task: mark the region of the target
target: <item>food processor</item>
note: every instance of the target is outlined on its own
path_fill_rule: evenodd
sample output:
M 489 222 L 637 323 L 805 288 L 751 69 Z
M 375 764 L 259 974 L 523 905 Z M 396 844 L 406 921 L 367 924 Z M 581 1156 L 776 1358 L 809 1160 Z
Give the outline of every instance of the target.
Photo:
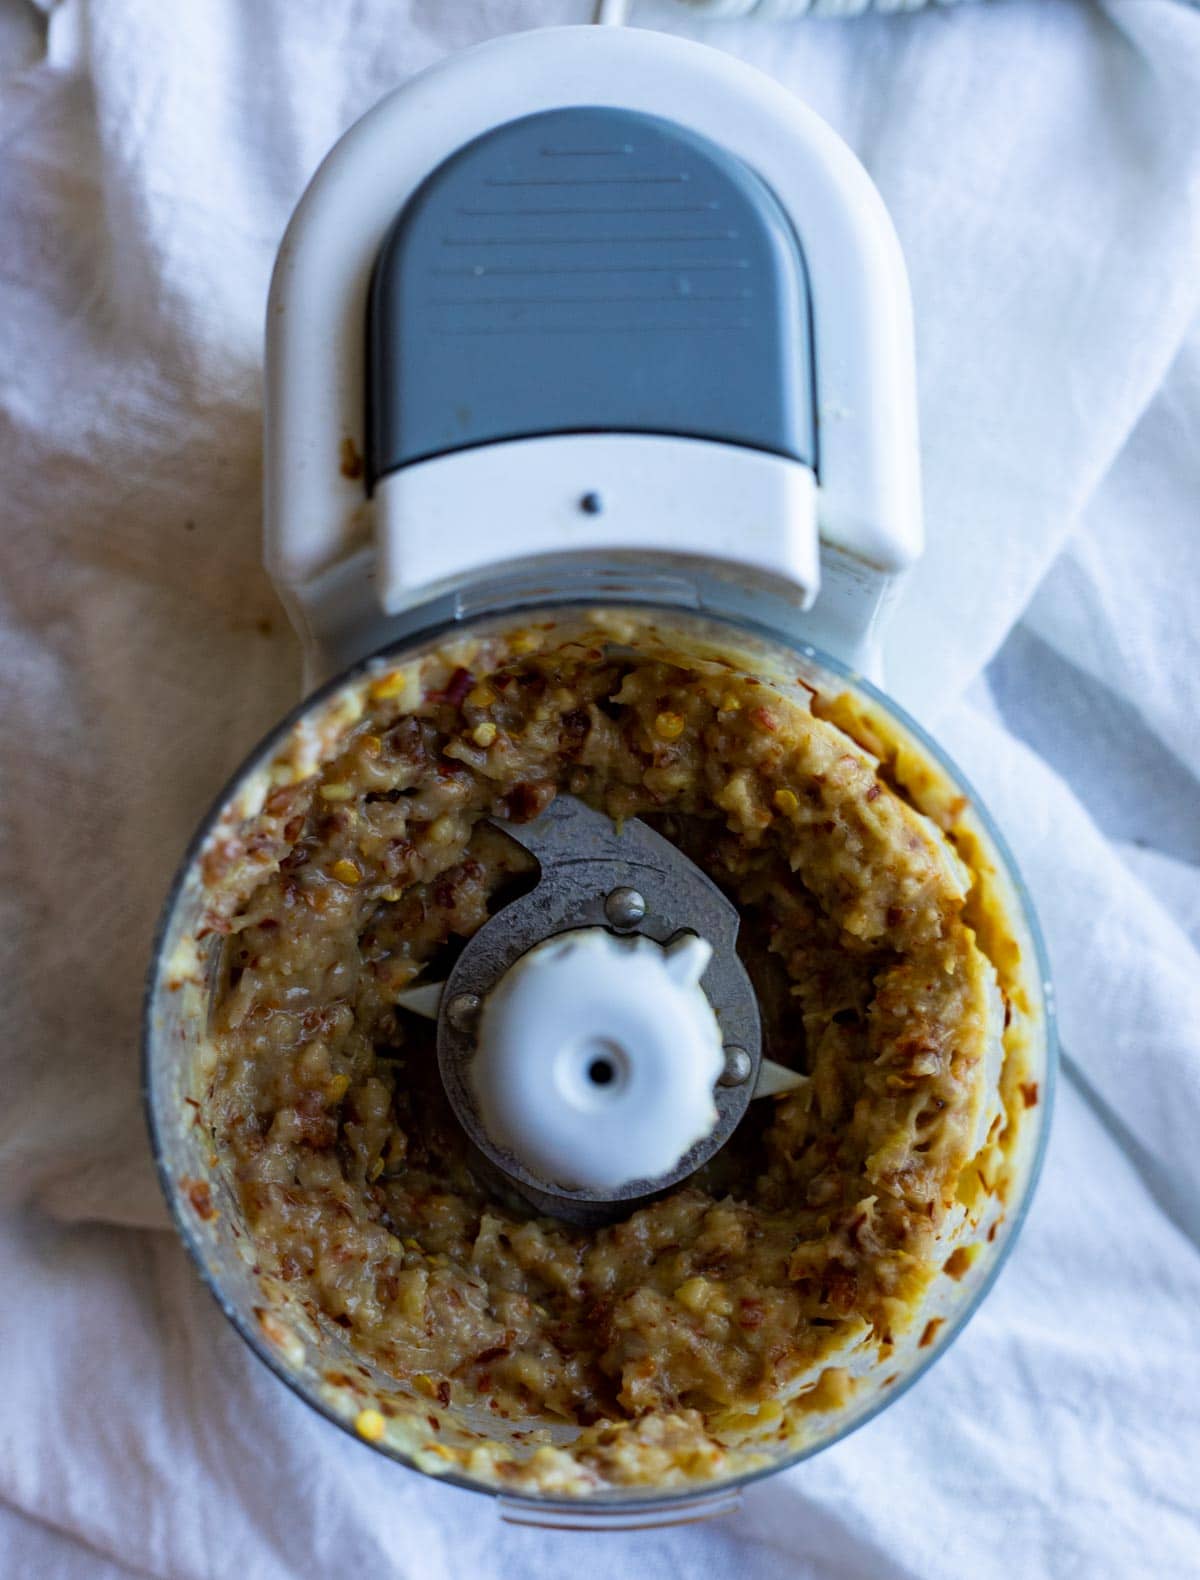
M 720 51 L 648 30 L 573 26 L 502 37 L 432 67 L 383 100 L 341 139 L 312 180 L 281 245 L 267 312 L 266 559 L 302 643 L 309 695 L 238 771 L 195 836 L 167 904 L 150 972 L 145 1023 L 145 1099 L 162 1183 L 184 1241 L 227 1316 L 271 1369 L 323 1414 L 404 1464 L 495 1495 L 505 1518 L 544 1525 L 633 1526 L 697 1517 L 734 1507 L 746 1482 L 815 1453 L 887 1404 L 943 1350 L 990 1284 L 1027 1203 L 1044 1136 L 1053 1065 L 1052 1001 L 1036 922 L 1002 840 L 955 767 L 882 690 L 887 609 L 922 547 L 910 303 L 898 241 L 869 177 L 832 131 L 777 83 Z M 213 1057 L 206 1035 L 223 942 L 208 924 L 206 861 L 261 808 L 282 753 L 310 773 L 366 693 L 404 685 L 449 655 L 576 622 L 618 646 L 663 641 L 821 702 L 915 808 L 939 824 L 972 874 L 971 922 L 997 972 L 1006 1005 L 1003 1051 L 938 1278 L 912 1331 L 853 1361 L 850 1392 L 742 1424 L 735 1458 L 659 1485 L 511 1492 L 446 1445 L 491 1437 L 499 1423 L 440 1415 L 434 1440 L 392 1420 L 404 1386 L 361 1363 L 339 1330 L 266 1286 L 200 1108 Z M 448 971 L 398 995 L 405 1012 L 435 1021 L 439 1076 L 479 1173 L 501 1198 L 578 1226 L 612 1223 L 679 1184 L 722 1149 L 755 1103 L 773 1101 L 806 1078 L 766 1054 L 757 993 L 738 954 L 738 909 L 682 850 L 637 818 L 622 826 L 567 793 L 510 832 L 536 865 L 536 881 L 477 929 Z

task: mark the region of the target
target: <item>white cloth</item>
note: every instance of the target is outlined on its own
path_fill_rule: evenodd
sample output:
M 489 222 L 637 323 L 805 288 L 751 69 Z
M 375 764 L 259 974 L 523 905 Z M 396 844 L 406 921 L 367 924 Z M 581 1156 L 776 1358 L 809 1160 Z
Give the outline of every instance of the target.
M 846 135 L 879 181 L 906 247 L 917 311 L 929 552 L 896 619 L 893 676 L 903 697 L 907 655 L 936 643 L 944 685 L 927 716 L 993 808 L 1014 845 L 1041 911 L 1057 975 L 1066 1061 L 1047 1168 L 1025 1232 L 996 1289 L 947 1358 L 879 1420 L 806 1465 L 750 1489 L 740 1515 L 706 1526 L 597 1539 L 503 1528 L 488 1502 L 392 1467 L 320 1420 L 271 1379 L 224 1324 L 170 1233 L 150 1174 L 136 1093 L 139 991 L 158 905 L 190 830 L 225 774 L 295 696 L 295 648 L 259 563 L 260 343 L 267 273 L 287 215 L 326 147 L 386 89 L 451 48 L 534 22 L 583 19 L 590 0 L 64 0 L 45 18 L 22 0 L 0 2 L 0 611 L 4 1046 L 0 1144 L 0 1570 L 5 1577 L 498 1577 L 640 1573 L 858 1578 L 1184 1575 L 1200 1569 L 1196 1465 L 1200 1442 L 1200 815 L 1200 534 L 1200 339 L 1195 333 L 1200 277 L 1200 13 L 1167 0 L 1010 0 L 839 24 L 692 24 L 678 7 L 638 5 L 635 20 L 691 30 L 773 71 Z

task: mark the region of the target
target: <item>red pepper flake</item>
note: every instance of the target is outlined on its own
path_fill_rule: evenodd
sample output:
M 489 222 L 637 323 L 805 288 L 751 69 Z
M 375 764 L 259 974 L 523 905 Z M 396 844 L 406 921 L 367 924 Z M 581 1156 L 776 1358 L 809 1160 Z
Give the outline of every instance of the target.
M 1039 1087 L 1037 1082 L 1022 1082 L 1019 1086 L 1024 1105 L 1028 1109 L 1035 1107 L 1039 1099 Z
M 531 821 L 545 811 L 555 797 L 556 787 L 553 780 L 523 781 L 515 785 L 502 799 L 501 804 L 511 822 L 521 824 Z
M 928 1347 L 933 1343 L 939 1329 L 944 1323 L 945 1318 L 932 1318 L 927 1322 L 920 1339 L 918 1347 L 923 1348 Z
M 453 673 L 446 687 L 440 690 L 431 690 L 428 694 L 428 700 L 436 703 L 443 702 L 456 708 L 460 707 L 475 683 L 471 671 L 460 666 Z
M 778 719 L 765 707 L 760 705 L 750 710 L 750 718 L 763 729 L 771 734 L 778 730 Z
M 765 1318 L 765 1314 L 762 1301 L 751 1298 L 742 1298 L 739 1304 L 738 1324 L 741 1328 L 753 1331 L 761 1326 Z
M 474 1358 L 474 1364 L 481 1365 L 489 1363 L 496 1360 L 505 1358 L 511 1354 L 511 1345 L 502 1343 L 486 1349 Z
M 192 1208 L 203 1221 L 210 1221 L 217 1216 L 217 1210 L 213 1204 L 211 1189 L 207 1182 L 183 1177 L 180 1181 L 180 1187 L 185 1193 Z
M 873 802 L 881 795 L 881 787 L 877 784 L 873 784 L 867 792 L 865 798 L 868 803 Z
M 431 1414 L 427 1416 L 427 1421 L 429 1425 L 434 1432 L 441 1432 L 441 1424 L 437 1417 Z
M 451 1385 L 447 1379 L 443 1379 L 438 1383 L 436 1395 L 438 1402 L 444 1407 L 449 1406 L 451 1399 Z
M 241 846 L 237 841 L 225 838 L 206 851 L 201 861 L 201 869 L 206 884 L 215 885 L 237 861 L 241 853 Z
M 263 807 L 264 812 L 270 816 L 278 816 L 289 809 L 293 803 L 302 792 L 300 787 L 293 785 L 276 787 L 266 796 Z

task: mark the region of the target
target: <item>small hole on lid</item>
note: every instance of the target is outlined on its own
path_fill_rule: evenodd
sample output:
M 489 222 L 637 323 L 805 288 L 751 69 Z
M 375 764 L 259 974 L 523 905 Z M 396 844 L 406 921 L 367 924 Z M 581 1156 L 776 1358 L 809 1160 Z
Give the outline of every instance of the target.
M 610 1084 L 615 1078 L 616 1070 L 612 1061 L 606 1058 L 599 1057 L 592 1060 L 588 1067 L 587 1073 L 590 1080 L 594 1085 L 603 1086 Z

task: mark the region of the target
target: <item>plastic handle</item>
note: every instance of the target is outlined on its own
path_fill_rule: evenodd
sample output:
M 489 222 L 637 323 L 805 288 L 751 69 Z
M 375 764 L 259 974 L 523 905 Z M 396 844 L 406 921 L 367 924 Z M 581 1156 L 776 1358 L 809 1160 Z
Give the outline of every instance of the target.
M 396 468 L 474 446 L 551 434 L 624 432 L 707 438 L 782 455 L 817 469 L 810 314 L 805 266 L 795 233 L 774 194 L 744 163 L 696 132 L 660 117 L 627 110 L 581 106 L 521 117 L 479 136 L 437 166 L 399 213 L 381 249 L 373 279 L 367 328 L 369 414 L 367 472 L 370 485 Z

